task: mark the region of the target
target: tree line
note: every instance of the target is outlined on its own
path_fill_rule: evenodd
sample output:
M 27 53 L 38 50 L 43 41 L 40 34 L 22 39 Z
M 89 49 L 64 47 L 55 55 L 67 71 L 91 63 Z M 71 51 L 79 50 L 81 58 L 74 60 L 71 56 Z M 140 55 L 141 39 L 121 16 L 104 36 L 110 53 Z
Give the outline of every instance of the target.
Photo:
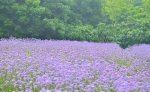
M 104 42 L 115 42 L 121 45 L 121 47 L 125 48 L 131 45 L 136 44 L 145 43 L 150 44 L 150 0 L 0 0 L 0 38 L 7 38 L 13 36 L 19 38 L 33 38 L 48 39 L 71 40 L 76 40 L 80 41 L 87 40 L 85 41 Z

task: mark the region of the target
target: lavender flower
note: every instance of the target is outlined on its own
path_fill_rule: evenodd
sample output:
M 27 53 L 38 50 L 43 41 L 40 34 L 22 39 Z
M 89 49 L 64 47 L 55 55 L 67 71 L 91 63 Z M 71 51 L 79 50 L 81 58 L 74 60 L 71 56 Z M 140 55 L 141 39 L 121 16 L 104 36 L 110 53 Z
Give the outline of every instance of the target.
M 101 43 L 70 41 L 64 41 L 42 40 L 36 39 L 32 40 L 26 39 L 18 39 L 12 38 L 14 39 L 4 40 L 6 39 L 0 40 L 0 88 L 5 91 L 18 91 L 18 90 L 26 92 L 32 92 L 36 90 L 40 92 L 78 92 L 82 91 L 87 92 L 96 92 L 94 91 L 100 92 L 107 91 L 128 92 L 133 91 L 150 92 L 150 61 L 149 63 L 150 57 L 150 45 L 142 44 L 138 46 L 134 46 L 126 49 L 121 49 L 118 44 L 114 43 Z

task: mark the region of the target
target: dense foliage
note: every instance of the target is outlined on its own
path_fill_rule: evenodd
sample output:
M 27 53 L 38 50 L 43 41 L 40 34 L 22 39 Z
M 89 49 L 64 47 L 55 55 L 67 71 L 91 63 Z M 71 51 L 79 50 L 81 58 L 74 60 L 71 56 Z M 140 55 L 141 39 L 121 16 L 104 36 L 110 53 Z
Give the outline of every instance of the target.
M 149 76 L 150 69 L 150 45 L 146 45 L 144 44 L 139 46 L 135 46 L 125 49 L 120 48 L 117 44 L 113 43 L 96 43 L 90 42 L 64 41 L 41 40 L 33 39 L 25 39 L 27 40 L 19 39 L 8 39 L 10 40 L 1 39 L 0 44 L 0 92 L 150 92 L 150 74 Z
M 130 45 L 141 43 L 150 43 L 150 0 L 0 0 L 0 38 L 13 36 L 17 37 L 26 38 L 32 38 L 30 37 L 45 39 L 60 39 L 81 40 L 101 42 L 114 42 L 118 43 L 123 47 L 127 47 Z

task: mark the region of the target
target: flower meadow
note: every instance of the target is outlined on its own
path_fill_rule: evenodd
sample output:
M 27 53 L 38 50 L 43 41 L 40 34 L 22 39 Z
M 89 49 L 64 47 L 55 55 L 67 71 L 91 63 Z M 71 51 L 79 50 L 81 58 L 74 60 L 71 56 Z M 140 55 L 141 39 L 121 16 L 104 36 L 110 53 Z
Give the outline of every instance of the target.
M 126 49 L 120 48 L 118 44 L 114 43 L 101 43 L 87 42 L 85 41 L 81 42 L 75 41 L 51 40 L 29 39 L 17 39 L 11 38 L 13 39 L 1 39 L 0 42 L 0 92 L 150 92 L 150 45 L 142 44 L 133 46 Z

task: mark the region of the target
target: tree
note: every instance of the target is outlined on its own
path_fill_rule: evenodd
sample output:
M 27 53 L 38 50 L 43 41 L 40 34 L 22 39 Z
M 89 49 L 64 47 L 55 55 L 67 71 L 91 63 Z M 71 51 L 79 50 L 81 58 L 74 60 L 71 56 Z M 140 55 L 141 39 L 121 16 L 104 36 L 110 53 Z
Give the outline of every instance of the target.
M 113 28 L 115 28 L 113 29 L 112 29 L 115 35 L 117 35 L 118 38 L 114 37 L 113 36 L 112 41 L 114 41 L 120 44 L 121 44 L 122 47 L 125 48 L 131 45 L 136 44 L 142 43 L 146 43 L 150 42 L 146 39 L 149 39 L 150 35 L 149 34 L 150 25 L 149 27 L 149 3 L 150 5 L 149 0 L 143 0 L 143 2 L 142 2 L 138 1 L 138 2 L 140 2 L 139 5 L 135 5 L 135 4 L 137 1 L 133 0 L 107 0 L 106 3 L 106 5 L 104 7 L 104 13 L 109 16 L 112 22 L 112 24 L 115 24 Z M 113 30 L 116 29 L 116 28 L 120 28 L 117 30 Z M 109 25 L 111 25 L 110 23 Z
M 45 10 L 45 8 L 40 6 L 40 0 L 27 0 L 23 1 L 15 0 L 7 1 L 9 0 L 2 0 L 1 2 L 0 0 L 1 6 L 0 11 L 2 12 L 0 16 L 2 16 L 1 20 L 0 21 L 2 24 L 0 25 L 5 35 L 4 37 L 8 37 L 12 35 L 12 36 L 19 37 L 36 37 L 40 31 L 40 16 Z
M 74 6 L 74 0 L 42 0 L 41 5 L 46 8 L 46 10 L 44 14 L 42 16 L 43 18 L 54 19 L 52 18 L 57 18 L 62 21 L 66 23 L 69 18 L 68 14 L 69 15 L 71 11 L 70 9 L 73 4 Z
M 70 19 L 75 19 L 73 20 L 69 20 L 72 22 L 76 21 L 76 19 L 79 20 L 81 20 L 83 24 L 87 24 L 92 25 L 95 29 L 97 25 L 101 20 L 101 11 L 102 9 L 101 0 L 74 0 L 75 3 L 74 6 L 71 7 L 71 10 L 73 14 L 72 15 L 74 16 L 70 16 Z M 77 18 L 75 17 L 78 16 Z

